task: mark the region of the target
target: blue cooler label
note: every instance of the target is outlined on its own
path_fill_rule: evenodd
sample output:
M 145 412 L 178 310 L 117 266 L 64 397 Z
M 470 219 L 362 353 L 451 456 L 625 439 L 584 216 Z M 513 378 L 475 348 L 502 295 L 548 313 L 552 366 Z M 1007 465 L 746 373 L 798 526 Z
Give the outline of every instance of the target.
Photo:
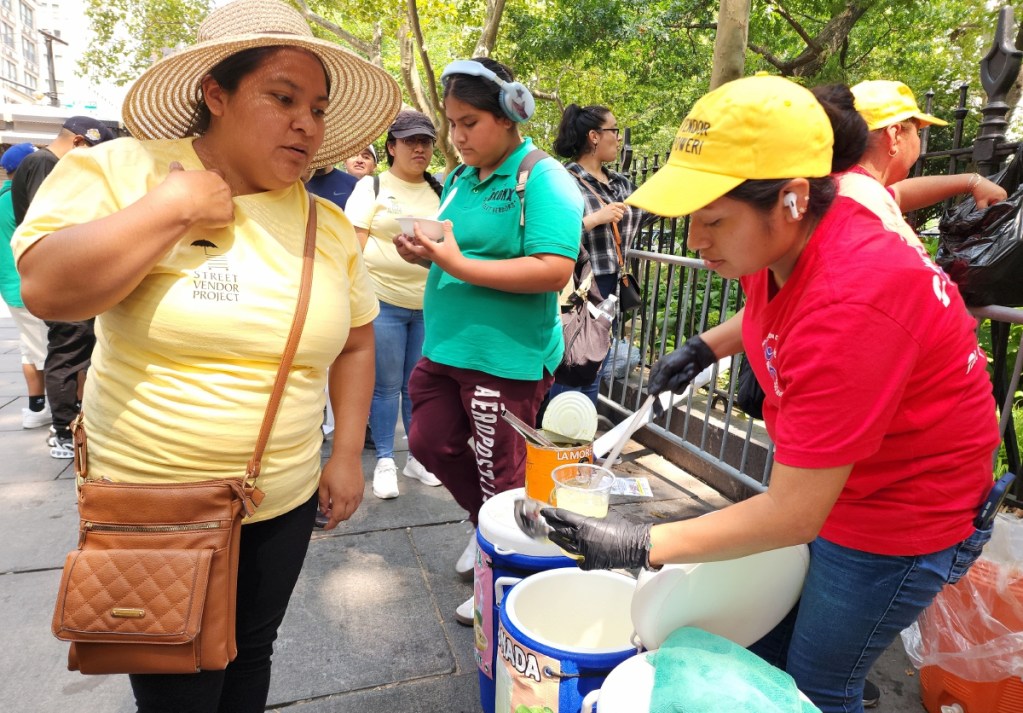
M 490 679 L 494 678 L 492 663 L 494 659 L 494 616 L 493 612 L 494 596 L 492 558 L 477 545 L 474 569 L 474 596 L 473 619 L 475 646 L 474 654 L 479 670 Z
M 495 713 L 558 713 L 560 686 L 560 661 L 536 652 L 520 643 L 507 633 L 502 624 L 498 634 L 498 654 L 495 705 Z

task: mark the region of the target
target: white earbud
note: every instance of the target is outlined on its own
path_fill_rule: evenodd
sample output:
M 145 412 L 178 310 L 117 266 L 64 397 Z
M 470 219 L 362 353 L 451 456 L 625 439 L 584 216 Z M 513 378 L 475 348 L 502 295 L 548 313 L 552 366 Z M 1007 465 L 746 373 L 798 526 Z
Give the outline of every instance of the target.
M 788 207 L 791 213 L 793 219 L 798 220 L 800 215 L 797 205 L 797 195 L 793 192 L 786 192 L 783 197 L 783 205 Z

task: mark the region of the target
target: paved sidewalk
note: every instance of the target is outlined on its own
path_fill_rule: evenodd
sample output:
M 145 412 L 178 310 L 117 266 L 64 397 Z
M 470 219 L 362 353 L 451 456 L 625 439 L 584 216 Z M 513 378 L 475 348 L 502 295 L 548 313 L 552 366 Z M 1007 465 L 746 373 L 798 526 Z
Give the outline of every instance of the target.
M 365 501 L 354 517 L 332 533 L 315 532 L 304 568 L 276 646 L 269 710 L 293 713 L 479 713 L 477 671 L 472 656 L 472 630 L 454 623 L 453 609 L 472 594 L 472 585 L 458 580 L 452 567 L 466 543 L 470 527 L 444 488 L 431 488 L 399 475 L 400 498 L 383 502 L 373 496 L 367 484 Z M 27 405 L 14 324 L 0 304 L 0 518 L 0 631 L 6 632 L 0 658 L 0 709 L 9 713 L 46 713 L 70 710 L 127 713 L 135 710 L 125 676 L 84 676 L 66 670 L 66 645 L 53 638 L 48 628 L 64 555 L 76 545 L 77 520 L 70 462 L 49 458 L 45 429 L 22 430 L 20 409 Z M 722 496 L 655 455 L 644 455 L 627 464 L 629 474 L 649 477 L 655 497 L 646 499 L 614 498 L 615 509 L 650 520 L 695 515 L 726 504 Z M 898 641 L 876 667 L 873 676 L 884 692 L 880 713 L 921 713 L 918 683 Z M 366 451 L 363 466 L 370 478 L 375 459 Z M 395 457 L 401 469 L 407 454 L 401 451 Z M 634 442 L 626 453 L 640 449 Z

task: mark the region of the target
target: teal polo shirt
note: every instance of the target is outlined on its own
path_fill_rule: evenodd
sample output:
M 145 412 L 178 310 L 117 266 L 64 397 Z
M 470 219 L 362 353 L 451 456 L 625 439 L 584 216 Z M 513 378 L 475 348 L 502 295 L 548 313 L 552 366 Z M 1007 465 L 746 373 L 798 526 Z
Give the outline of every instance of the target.
M 562 359 L 563 343 L 557 292 L 517 294 L 474 285 L 452 277 L 435 264 L 430 269 L 424 296 L 425 339 L 422 353 L 433 362 L 450 366 L 481 371 L 501 378 L 536 381 L 542 378 L 545 369 L 552 374 Z M 575 181 L 558 161 L 547 157 L 533 167 L 526 186 L 526 227 L 520 227 L 520 200 L 515 190 L 518 168 L 525 155 L 535 147 L 528 137 L 485 181 L 480 181 L 477 167 L 466 167 L 460 175 L 447 177 L 442 202 L 455 185 L 457 192 L 440 217 L 451 220 L 458 245 L 466 257 L 483 260 L 501 260 L 539 254 L 554 254 L 575 260 L 579 252 L 583 201 Z
M 0 296 L 10 307 L 24 308 L 20 293 L 20 278 L 10 246 L 10 242 L 16 227 L 10 190 L 11 180 L 5 180 L 0 188 L 0 237 L 0 282 Z

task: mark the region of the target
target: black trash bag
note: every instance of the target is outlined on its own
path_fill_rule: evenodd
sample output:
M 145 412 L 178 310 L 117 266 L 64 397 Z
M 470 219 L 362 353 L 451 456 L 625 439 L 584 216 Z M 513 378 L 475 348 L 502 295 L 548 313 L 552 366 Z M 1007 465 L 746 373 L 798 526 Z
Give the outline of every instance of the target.
M 1023 186 L 1023 148 L 1004 169 L 990 179 L 1004 188 L 1009 195 L 1006 200 L 978 210 L 972 196 L 967 198 L 944 214 L 939 224 L 939 246 L 935 260 L 956 284 L 967 305 L 973 306 L 1000 305 L 1014 307 L 1023 306 Z

